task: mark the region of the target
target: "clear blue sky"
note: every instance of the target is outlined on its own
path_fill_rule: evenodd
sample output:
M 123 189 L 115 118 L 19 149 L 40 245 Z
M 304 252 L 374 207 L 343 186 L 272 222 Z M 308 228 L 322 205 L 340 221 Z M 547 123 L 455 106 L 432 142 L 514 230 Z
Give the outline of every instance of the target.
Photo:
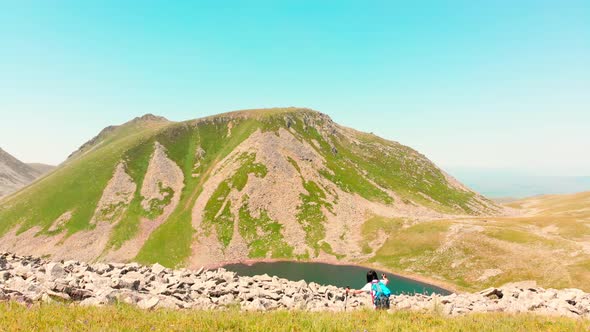
M 120 123 L 145 113 L 155 113 L 179 121 L 237 109 L 282 106 L 310 107 L 331 115 L 335 121 L 412 146 L 445 168 L 462 167 L 506 168 L 538 173 L 590 175 L 590 1 L 248 1 L 175 2 L 168 1 L 0 1 L 0 146 L 23 160 L 57 163 L 105 126 Z

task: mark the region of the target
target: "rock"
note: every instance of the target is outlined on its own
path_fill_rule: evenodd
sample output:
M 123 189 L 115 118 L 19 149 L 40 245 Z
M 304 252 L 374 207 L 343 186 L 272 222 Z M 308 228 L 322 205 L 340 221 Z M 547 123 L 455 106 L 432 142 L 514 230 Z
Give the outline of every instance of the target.
M 64 277 L 66 274 L 66 272 L 61 264 L 53 262 L 46 265 L 46 275 L 49 280 L 53 280 Z
M 373 307 L 367 295 L 354 295 L 344 296 L 344 290 L 333 286 L 325 286 L 303 281 L 295 282 L 266 275 L 251 277 L 238 277 L 235 273 L 223 269 L 208 271 L 202 268 L 195 273 L 187 269 L 171 270 L 157 264 L 148 267 L 137 264 L 95 264 L 91 266 L 77 261 L 57 262 L 48 262 L 35 258 L 0 254 L 0 301 L 12 301 L 29 304 L 36 302 L 73 302 L 85 306 L 112 304 L 117 301 L 131 304 L 147 310 L 156 308 L 222 310 L 238 302 L 243 310 L 254 311 L 265 311 L 278 309 L 320 311 L 358 310 Z M 572 317 L 590 317 L 590 294 L 577 289 L 545 290 L 530 282 L 508 284 L 497 288 L 490 288 L 474 294 L 463 293 L 446 296 L 407 295 L 391 296 L 391 306 L 396 310 L 412 310 L 422 312 L 438 311 L 453 316 L 472 313 L 499 312 L 517 313 L 521 312 Z
M 79 306 L 99 306 L 103 304 L 101 300 L 97 298 L 91 297 L 92 298 L 88 298 L 80 302 Z
M 227 294 L 218 298 L 217 302 L 215 303 L 219 306 L 228 306 L 234 303 L 235 302 L 235 298 L 233 294 Z
M 132 278 L 123 278 L 119 279 L 113 279 L 112 282 L 111 287 L 115 289 L 123 289 L 138 290 L 140 284 L 140 280 Z
M 26 279 L 31 276 L 31 269 L 28 267 L 20 265 L 13 269 L 12 273 L 16 276 L 19 276 L 23 278 L 24 279 Z
M 80 301 L 89 298 L 93 296 L 93 292 L 85 289 L 71 289 L 68 293 L 68 294 L 72 299 L 76 301 Z
M 493 299 L 500 299 L 504 296 L 503 295 L 502 291 L 496 288 L 489 288 L 485 290 L 478 293 L 485 297 Z
M 269 291 L 263 290 L 259 292 L 259 296 L 263 298 L 275 300 L 275 301 L 280 300 L 282 296 L 276 292 L 272 291 Z
M 311 292 L 316 293 L 317 293 L 319 289 L 319 285 L 317 283 L 311 282 L 308 286 L 311 291 Z
M 157 263 L 153 265 L 152 265 L 151 269 L 152 273 L 158 275 L 165 271 L 166 269 L 166 268 L 158 263 Z
M 182 302 L 174 299 L 175 298 L 167 297 L 163 297 L 165 298 L 161 298 L 156 306 L 156 308 L 170 309 L 178 309 L 184 307 L 181 303 Z
M 279 303 L 288 309 L 293 309 L 295 306 L 295 302 L 292 297 L 287 296 L 283 296 L 280 300 Z
M 102 304 L 111 304 L 115 303 L 117 299 L 117 295 L 116 291 L 111 288 L 105 288 L 95 293 L 95 298 Z
M 150 297 L 152 298 L 147 298 L 140 301 L 137 304 L 140 309 L 146 310 L 150 310 L 156 307 L 160 301 L 159 297 Z
M 271 277 L 267 274 L 263 274 L 265 275 L 257 276 L 257 281 L 260 282 L 270 282 L 272 281 L 272 277 Z
M 248 301 L 243 303 L 242 305 L 242 309 L 248 311 L 261 311 L 265 310 L 265 306 L 264 306 L 259 298 L 257 298 L 250 302 Z
M 64 301 L 70 301 L 71 299 L 69 295 L 65 293 L 56 292 L 49 290 L 45 292 L 49 297 L 54 298 L 60 299 Z
M 112 265 L 108 264 L 97 264 L 93 266 L 94 271 L 98 272 L 97 273 L 102 275 L 103 274 L 112 271 L 114 267 Z

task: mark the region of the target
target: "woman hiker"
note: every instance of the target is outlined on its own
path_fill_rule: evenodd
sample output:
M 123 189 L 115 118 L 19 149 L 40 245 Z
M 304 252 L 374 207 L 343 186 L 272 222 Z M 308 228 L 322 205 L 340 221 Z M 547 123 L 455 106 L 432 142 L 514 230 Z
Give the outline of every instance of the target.
M 386 275 L 382 273 L 382 278 L 383 279 L 379 280 L 377 274 L 374 270 L 368 271 L 366 276 L 367 284 L 359 290 L 351 290 L 347 287 L 346 293 L 357 294 L 367 293 L 371 295 L 372 302 L 375 309 L 380 310 L 386 310 L 390 308 L 390 303 L 389 299 L 391 292 L 387 286 L 389 281 Z

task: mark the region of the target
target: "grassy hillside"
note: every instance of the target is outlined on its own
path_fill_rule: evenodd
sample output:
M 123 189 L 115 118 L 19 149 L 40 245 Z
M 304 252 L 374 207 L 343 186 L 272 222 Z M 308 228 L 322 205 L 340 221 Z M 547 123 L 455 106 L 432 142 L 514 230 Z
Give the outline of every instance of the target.
M 443 280 L 467 290 L 475 290 L 518 280 L 536 280 L 540 286 L 558 288 L 579 288 L 590 292 L 590 192 L 569 195 L 561 195 L 537 197 L 510 203 L 511 207 L 520 209 L 515 216 L 497 217 L 498 216 L 451 218 L 424 222 L 401 228 L 398 220 L 381 220 L 371 226 L 389 232 L 388 238 L 368 263 L 384 266 L 394 270 Z M 369 232 L 365 237 L 368 242 L 371 238 Z
M 313 259 L 323 257 L 355 261 L 378 252 L 383 253 L 390 244 L 377 251 L 369 248 L 377 239 L 358 240 L 358 235 L 366 228 L 378 229 L 382 226 L 371 219 L 382 214 L 415 220 L 425 216 L 494 214 L 498 209 L 493 203 L 457 184 L 421 154 L 403 145 L 339 126 L 326 116 L 310 110 L 290 108 L 242 111 L 178 123 L 152 116 L 141 117 L 121 126 L 109 127 L 75 153 L 65 164 L 42 180 L 3 201 L 0 207 L 0 234 L 12 237 L 33 231 L 35 235 L 26 242 L 61 237 L 57 245 L 70 246 L 68 239 L 78 233 L 106 229 L 108 240 L 101 257 L 177 266 L 204 263 L 198 256 L 203 250 L 212 250 L 206 261 L 242 258 L 280 258 Z M 120 163 L 136 188 L 127 204 L 119 193 L 107 195 L 108 188 L 118 188 L 113 174 Z M 180 169 L 183 184 L 176 189 L 165 181 L 175 174 L 170 164 Z M 97 214 L 103 215 L 115 215 L 107 226 L 94 223 Z M 155 161 L 157 144 L 165 152 Z M 169 167 L 148 175 L 150 167 Z M 283 181 L 291 181 L 292 187 L 281 187 Z M 35 254 L 53 254 L 50 249 Z M 125 247 L 133 239 L 134 248 Z M 280 199 L 268 199 L 269 193 Z M 389 261 L 391 267 L 400 266 Z
M 158 123 L 147 122 L 143 123 L 130 123 L 114 131 L 92 152 L 67 162 L 48 176 L 19 192 L 4 199 L 0 208 L 0 234 L 4 234 L 12 227 L 17 226 L 20 233 L 34 226 L 40 226 L 46 232 L 53 222 L 61 215 L 67 211 L 73 211 L 72 219 L 65 225 L 68 233 L 73 233 L 90 227 L 89 223 L 103 190 L 111 176 L 116 165 L 126 151 L 162 128 L 168 123 Z
M 0 331 L 62 330 L 71 331 L 148 331 L 152 330 L 183 331 L 189 330 L 194 331 L 587 331 L 590 327 L 590 321 L 563 318 L 517 315 L 488 314 L 451 318 L 435 314 L 424 314 L 408 312 L 391 313 L 371 311 L 364 311 L 340 313 L 282 312 L 256 313 L 246 313 L 235 310 L 211 312 L 201 311 L 172 311 L 160 310 L 148 312 L 124 305 L 101 307 L 84 307 L 54 304 L 30 308 L 15 304 L 0 303 L 0 321 L 4 322 L 0 327 Z

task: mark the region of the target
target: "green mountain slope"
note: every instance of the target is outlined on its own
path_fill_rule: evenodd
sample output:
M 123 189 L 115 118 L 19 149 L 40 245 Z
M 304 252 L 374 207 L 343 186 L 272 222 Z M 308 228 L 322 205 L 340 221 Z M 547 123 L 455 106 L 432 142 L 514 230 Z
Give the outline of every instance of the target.
M 352 261 L 370 258 L 373 251 L 366 248 L 383 242 L 378 233 L 368 241 L 363 233 L 377 217 L 404 218 L 413 222 L 452 215 L 497 214 L 501 208 L 453 180 L 422 155 L 408 147 L 337 125 L 326 115 L 306 109 L 277 109 L 241 111 L 178 123 L 152 116 L 145 116 L 120 126 L 108 128 L 76 152 L 58 169 L 33 185 L 3 200 L 0 205 L 0 249 L 40 255 L 91 260 L 136 260 L 144 263 L 159 262 L 168 266 L 192 266 L 208 263 L 249 258 L 342 259 Z

